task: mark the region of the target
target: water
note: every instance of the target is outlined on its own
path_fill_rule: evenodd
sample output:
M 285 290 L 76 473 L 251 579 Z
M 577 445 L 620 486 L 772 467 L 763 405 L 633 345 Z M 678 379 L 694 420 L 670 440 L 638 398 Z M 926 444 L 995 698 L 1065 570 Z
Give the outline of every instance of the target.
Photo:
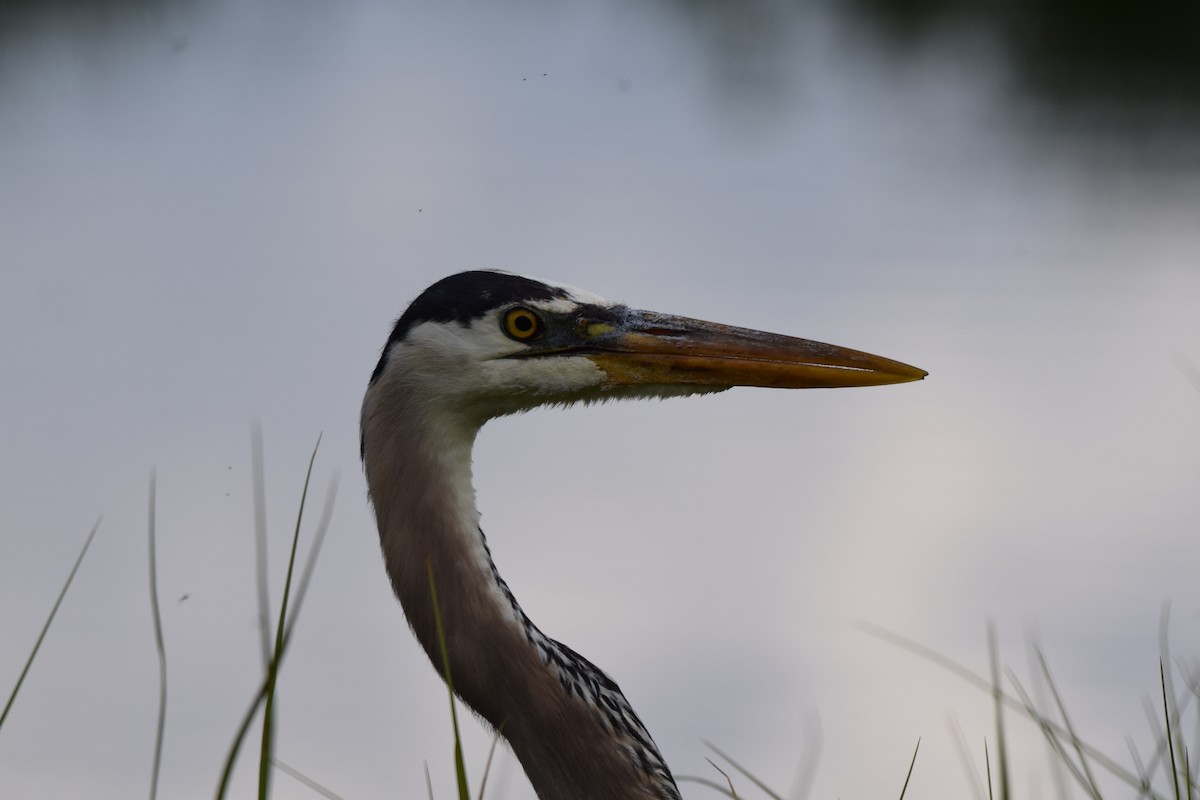
M 282 549 L 311 442 L 324 431 L 318 478 L 343 475 L 335 522 L 281 687 L 282 759 L 347 796 L 421 795 L 428 760 L 440 796 L 449 792 L 448 728 L 441 685 L 410 638 L 384 579 L 357 465 L 357 404 L 391 322 L 426 284 L 454 270 L 491 266 L 551 277 L 644 307 L 822 339 L 915 363 L 932 373 L 923 385 L 795 394 L 742 390 L 703 400 L 532 414 L 487 426 L 478 445 L 476 484 L 497 563 L 535 621 L 616 676 L 678 773 L 712 776 L 701 739 L 712 740 L 783 790 L 823 740 L 814 796 L 894 796 L 918 736 L 923 747 L 910 793 L 956 799 L 969 791 L 946 716 L 955 717 L 975 758 L 992 729 L 987 697 L 930 664 L 861 633 L 856 622 L 880 624 L 984 671 L 986 620 L 998 622 L 1004 658 L 1026 677 L 1025 636 L 1038 632 L 1081 729 L 1118 758 L 1129 730 L 1147 752 L 1141 697 L 1156 692 L 1158 614 L 1172 600 L 1174 652 L 1195 662 L 1199 397 L 1187 374 L 1200 360 L 1200 190 L 1193 55 L 1186 22 L 1139 22 L 1117 41 L 1103 19 L 1066 26 L 1048 12 L 856 4 L 853 11 L 761 4 L 393 4 L 364 2 L 337 5 L 218 4 L 30 5 L 0 15 L 0 356 L 5 537 L 0 538 L 0 685 L 11 685 L 78 544 L 99 512 L 104 527 L 0 739 L 0 795 L 127 796 L 146 787 L 156 691 L 143 573 L 145 473 L 158 468 L 160 553 L 171 683 L 164 793 L 207 794 L 257 673 L 246 418 L 265 420 L 270 521 Z M 1016 785 L 1051 793 L 1052 779 L 1035 730 L 1014 723 Z M 528 797 L 518 767 L 502 759 L 491 784 Z M 472 729 L 467 758 L 477 779 L 488 738 Z M 275 796 L 310 796 L 280 775 Z

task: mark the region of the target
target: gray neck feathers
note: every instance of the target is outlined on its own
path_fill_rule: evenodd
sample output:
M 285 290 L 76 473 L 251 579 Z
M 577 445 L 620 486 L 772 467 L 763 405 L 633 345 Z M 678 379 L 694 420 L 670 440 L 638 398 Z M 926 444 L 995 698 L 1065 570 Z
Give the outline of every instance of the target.
M 370 388 L 363 407 L 364 463 L 387 571 L 411 628 L 440 674 L 442 666 L 427 575 L 432 567 L 445 633 L 448 655 L 456 692 L 507 739 L 542 800 L 677 800 L 679 793 L 655 744 L 614 681 L 579 654 L 543 634 L 526 615 L 497 571 L 478 521 L 469 463 L 478 424 L 432 413 L 429 407 L 413 402 L 385 377 Z

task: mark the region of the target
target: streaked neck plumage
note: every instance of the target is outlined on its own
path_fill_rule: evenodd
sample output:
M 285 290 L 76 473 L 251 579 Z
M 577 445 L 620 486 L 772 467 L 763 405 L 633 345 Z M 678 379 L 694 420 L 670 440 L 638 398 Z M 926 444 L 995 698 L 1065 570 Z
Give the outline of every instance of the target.
M 364 401 L 362 422 L 364 466 L 377 519 L 387 571 L 412 629 L 436 668 L 442 669 L 427 572 L 432 567 L 444 627 L 450 668 L 457 694 L 508 740 L 541 800 L 678 800 L 679 792 L 656 746 L 614 681 L 569 648 L 543 635 L 524 613 L 496 569 L 479 523 L 471 477 L 471 451 L 483 418 L 423 401 L 400 375 L 384 373 L 374 382 Z

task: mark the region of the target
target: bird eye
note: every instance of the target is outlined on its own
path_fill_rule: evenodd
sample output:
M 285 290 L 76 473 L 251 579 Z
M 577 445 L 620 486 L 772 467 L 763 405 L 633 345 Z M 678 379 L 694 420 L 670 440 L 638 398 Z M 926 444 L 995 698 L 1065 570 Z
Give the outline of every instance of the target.
M 503 321 L 504 332 L 511 338 L 520 341 L 528 341 L 541 333 L 542 325 L 540 318 L 532 311 L 526 308 L 520 307 L 509 310 L 505 315 Z

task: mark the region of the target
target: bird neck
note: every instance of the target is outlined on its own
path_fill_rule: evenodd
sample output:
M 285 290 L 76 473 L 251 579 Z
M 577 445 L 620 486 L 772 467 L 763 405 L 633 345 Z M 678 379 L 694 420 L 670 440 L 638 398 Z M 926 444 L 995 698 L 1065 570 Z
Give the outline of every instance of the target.
M 444 671 L 431 591 L 436 589 L 449 666 L 456 693 L 507 739 L 542 800 L 675 800 L 680 794 L 651 737 L 615 683 L 586 659 L 545 635 L 528 619 L 496 568 L 480 525 L 471 478 L 471 451 L 480 425 L 451 414 L 430 415 L 429 406 L 407 402 L 403 396 L 386 399 L 369 395 L 363 413 L 364 462 L 387 571 L 411 628 L 437 670 Z M 387 414 L 379 414 L 379 401 L 389 404 Z

